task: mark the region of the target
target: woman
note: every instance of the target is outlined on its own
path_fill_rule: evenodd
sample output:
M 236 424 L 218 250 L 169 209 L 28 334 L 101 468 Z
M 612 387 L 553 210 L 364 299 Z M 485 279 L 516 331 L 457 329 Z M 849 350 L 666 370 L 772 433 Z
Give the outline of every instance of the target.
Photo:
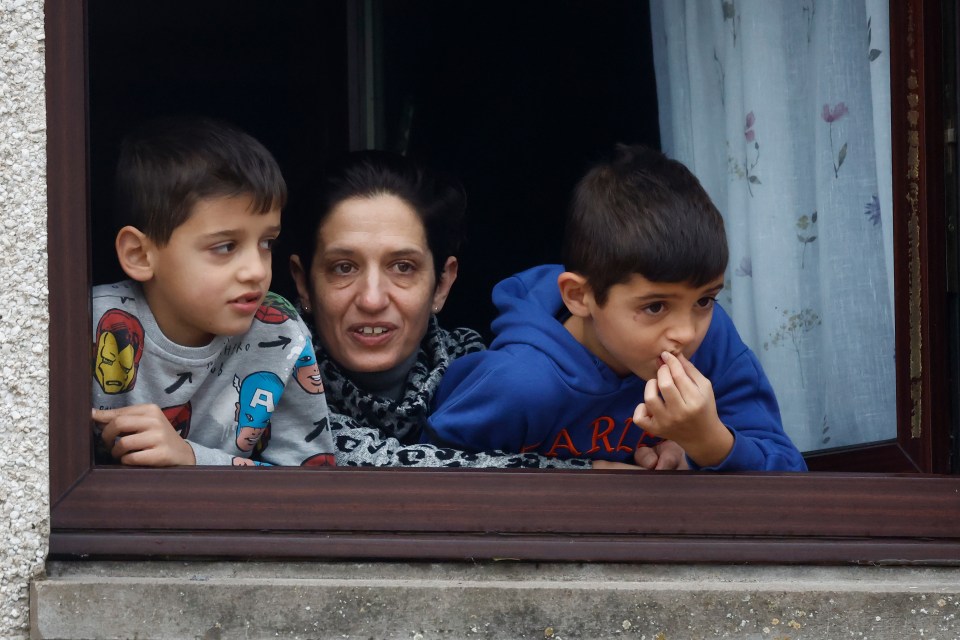
M 308 216 L 303 214 L 294 241 L 299 244 L 289 263 L 306 320 L 314 324 L 316 353 L 330 411 L 338 465 L 479 467 L 612 468 L 616 463 L 595 464 L 583 459 L 558 460 L 533 454 L 473 453 L 418 444 L 436 390 L 450 360 L 485 347 L 478 333 L 469 329 L 443 330 L 435 317 L 442 308 L 458 273 L 457 251 L 460 243 L 465 207 L 465 195 L 457 183 L 426 172 L 407 158 L 382 151 L 353 152 L 324 182 Z

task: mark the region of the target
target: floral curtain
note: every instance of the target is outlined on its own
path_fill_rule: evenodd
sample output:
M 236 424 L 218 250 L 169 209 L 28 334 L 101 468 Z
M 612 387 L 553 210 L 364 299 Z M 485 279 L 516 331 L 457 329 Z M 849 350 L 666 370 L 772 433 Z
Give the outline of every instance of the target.
M 688 165 L 699 178 L 726 219 L 731 258 L 721 303 L 729 310 L 743 338 L 758 355 L 777 392 L 786 430 L 804 452 L 896 437 L 891 212 L 890 106 L 887 1 L 883 0 L 650 0 L 662 143 L 664 152 Z

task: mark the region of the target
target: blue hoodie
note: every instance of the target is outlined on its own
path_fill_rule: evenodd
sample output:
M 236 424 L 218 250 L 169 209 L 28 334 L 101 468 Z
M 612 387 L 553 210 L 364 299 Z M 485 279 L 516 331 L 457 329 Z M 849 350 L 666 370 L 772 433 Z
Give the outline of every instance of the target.
M 658 443 L 631 420 L 637 405 L 642 402 L 646 381 L 632 374 L 621 378 L 570 334 L 557 317 L 564 307 L 556 280 L 563 268 L 558 265 L 542 265 L 503 280 L 493 289 L 493 300 L 500 313 L 491 326 L 497 335 L 488 351 L 467 355 L 452 362 L 438 390 L 424 440 L 440 445 L 475 451 L 537 452 L 549 456 L 631 461 L 635 447 Z M 735 444 L 724 462 L 706 469 L 722 471 L 774 470 L 783 471 L 806 471 L 805 461 L 783 430 L 775 394 L 756 357 L 741 340 L 730 318 L 719 305 L 715 305 L 709 330 L 691 361 L 712 383 L 720 420 L 733 432 Z M 691 459 L 690 468 L 699 468 Z

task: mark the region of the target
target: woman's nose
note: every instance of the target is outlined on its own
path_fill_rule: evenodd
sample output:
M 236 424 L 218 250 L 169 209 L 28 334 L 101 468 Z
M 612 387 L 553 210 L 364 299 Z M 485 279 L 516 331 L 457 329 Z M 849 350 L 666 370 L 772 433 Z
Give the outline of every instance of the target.
M 378 273 L 370 272 L 360 279 L 360 287 L 357 297 L 357 306 L 361 309 L 367 311 L 376 311 L 385 307 L 388 303 L 389 299 L 386 290 L 386 282 Z

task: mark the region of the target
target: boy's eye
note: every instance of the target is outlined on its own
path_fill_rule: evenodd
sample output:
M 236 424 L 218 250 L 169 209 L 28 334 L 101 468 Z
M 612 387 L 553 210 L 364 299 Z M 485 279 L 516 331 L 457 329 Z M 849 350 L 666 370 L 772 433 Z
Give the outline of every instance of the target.
M 653 315 L 657 315 L 661 313 L 665 310 L 665 304 L 661 302 L 655 302 L 647 305 L 643 310 L 647 313 Z
M 261 249 L 268 251 L 272 251 L 277 241 L 277 238 L 268 238 L 261 240 L 260 245 Z
M 708 308 L 712 306 L 716 302 L 716 298 L 712 297 L 705 297 L 697 300 L 697 305 L 702 308 Z
M 234 242 L 226 242 L 214 246 L 210 249 L 215 253 L 220 254 L 227 254 L 231 252 L 235 249 L 236 245 Z

